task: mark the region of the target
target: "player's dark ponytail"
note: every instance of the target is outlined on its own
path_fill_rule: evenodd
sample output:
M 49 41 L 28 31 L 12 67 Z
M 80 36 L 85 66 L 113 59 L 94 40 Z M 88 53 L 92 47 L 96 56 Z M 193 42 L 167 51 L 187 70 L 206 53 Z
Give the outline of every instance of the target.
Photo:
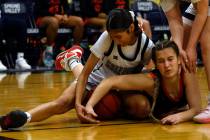
M 130 11 L 123 9 L 118 8 L 111 10 L 108 16 L 106 24 L 106 28 L 108 32 L 111 30 L 125 31 L 129 28 L 132 23 L 134 24 L 135 28 L 135 33 L 138 34 L 142 31 L 140 30 L 137 19 L 135 15 L 132 11 Z

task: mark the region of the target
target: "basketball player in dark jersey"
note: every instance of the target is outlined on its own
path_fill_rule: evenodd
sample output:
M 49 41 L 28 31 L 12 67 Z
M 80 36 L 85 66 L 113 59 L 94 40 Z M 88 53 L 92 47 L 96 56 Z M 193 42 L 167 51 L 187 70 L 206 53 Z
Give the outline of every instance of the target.
M 210 123 L 210 44 L 210 40 L 208 39 L 210 35 L 210 5 L 209 0 L 183 0 L 191 3 L 182 16 L 180 11 L 179 4 L 179 0 L 160 0 L 160 4 L 166 15 L 169 23 L 170 30 L 172 34 L 172 39 L 177 43 L 180 50 L 181 55 L 183 59 L 182 60 L 183 67 L 187 67 L 190 71 L 191 72 L 195 72 L 196 70 L 196 64 L 197 56 L 196 47 L 198 42 L 200 42 L 201 51 L 204 65 L 207 78 L 208 86 L 208 105 L 204 111 L 193 119 L 197 122 L 204 123 Z
M 135 74 L 116 76 L 111 77 L 103 80 L 97 87 L 86 105 L 86 112 L 90 117 L 86 120 L 92 123 L 99 122 L 93 117 L 97 117 L 97 115 L 94 111 L 93 108 L 97 103 L 109 90 L 113 89 L 119 91 L 119 96 L 123 96 L 124 92 L 121 93 L 121 91 L 126 91 L 135 90 L 136 92 L 143 91 L 153 98 L 152 104 L 146 104 L 143 100 L 139 100 L 139 104 L 143 104 L 145 108 L 150 108 L 150 112 L 147 117 L 152 117 L 156 121 L 160 122 L 163 124 L 178 124 L 178 123 L 190 120 L 197 114 L 199 113 L 201 105 L 200 97 L 200 93 L 197 80 L 194 74 L 187 72 L 183 71 L 180 60 L 179 51 L 177 45 L 172 41 L 166 41 L 156 45 L 153 49 L 152 54 L 152 58 L 155 64 L 156 69 L 150 72 L 143 73 L 139 74 Z M 133 115 L 138 113 L 136 112 L 143 112 L 134 107 L 129 109 L 129 113 Z

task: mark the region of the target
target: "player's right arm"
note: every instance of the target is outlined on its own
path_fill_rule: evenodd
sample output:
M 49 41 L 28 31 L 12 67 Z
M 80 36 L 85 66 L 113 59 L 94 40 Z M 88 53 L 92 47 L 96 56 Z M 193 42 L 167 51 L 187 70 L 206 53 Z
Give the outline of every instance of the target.
M 96 117 L 97 115 L 93 110 L 93 108 L 109 91 L 113 89 L 120 90 L 143 90 L 150 94 L 152 94 L 152 92 L 154 88 L 154 81 L 152 77 L 150 77 L 146 74 L 129 74 L 131 75 L 127 75 L 113 76 L 109 78 L 103 80 L 96 88 L 93 93 L 91 97 L 88 101 L 86 105 L 86 112 Z
M 98 58 L 93 54 L 91 53 L 79 77 L 78 76 L 78 80 L 76 88 L 76 93 L 75 106 L 78 117 L 79 118 L 81 122 L 85 122 L 84 121 L 86 117 L 84 113 L 84 106 L 81 104 L 84 92 L 86 87 L 86 82 L 87 84 L 88 77 L 96 64 L 98 62 L 99 58 Z

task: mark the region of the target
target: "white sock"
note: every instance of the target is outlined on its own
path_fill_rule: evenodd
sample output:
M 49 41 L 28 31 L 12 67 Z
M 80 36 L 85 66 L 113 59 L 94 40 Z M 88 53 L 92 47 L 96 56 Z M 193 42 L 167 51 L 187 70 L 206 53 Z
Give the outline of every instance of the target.
M 25 112 L 27 116 L 27 123 L 29 123 L 30 122 L 32 117 L 30 113 L 26 112 Z
M 77 59 L 73 59 L 71 60 L 70 60 L 68 64 L 71 70 L 72 70 L 78 65 L 82 63 Z

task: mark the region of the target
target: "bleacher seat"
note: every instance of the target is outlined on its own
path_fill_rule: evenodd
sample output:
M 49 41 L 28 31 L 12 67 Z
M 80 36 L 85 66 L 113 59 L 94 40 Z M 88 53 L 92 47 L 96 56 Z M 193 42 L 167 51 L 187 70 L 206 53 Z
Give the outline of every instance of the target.
M 19 16 L 18 18 L 20 19 L 21 23 L 24 27 L 25 30 L 25 22 L 24 22 L 25 20 L 28 27 L 28 23 L 28 22 L 32 13 L 32 1 L 34 0 L 27 0 L 23 2 L 24 1 L 14 1 L 9 0 L 7 1 L 1 1 L 4 3 L 0 3 L 0 9 L 2 10 L 1 14 L 2 20 L 3 20 L 7 19 L 8 16 L 15 17 L 15 16 Z M 6 34 L 2 32 L 2 35 L 0 39 L 1 41 L 1 47 L 3 47 L 5 59 L 7 63 L 7 67 L 10 69 L 13 69 L 14 67 L 14 61 L 16 58 L 16 50 L 15 49 L 17 45 L 17 39 L 16 41 L 15 37 L 11 37 Z M 10 8 L 11 4 L 13 4 L 13 2 L 16 4 L 18 4 L 20 7 L 20 13 L 17 12 L 11 13 L 15 10 L 10 10 L 13 8 Z M 5 8 L 5 4 L 6 4 L 10 5 L 8 7 L 9 10 L 7 11 L 3 8 Z M 28 47 L 24 46 L 27 51 L 28 51 Z M 27 52 L 25 54 L 25 56 L 27 56 Z M 30 26 L 31 24 L 31 23 L 29 24 Z M 9 20 L 5 20 L 7 21 Z M 16 24 L 15 22 L 14 24 Z M 4 26 L 3 28 L 5 28 Z M 14 49 L 15 51 L 13 51 Z M 5 22 L 4 23 L 5 25 Z
M 165 15 L 161 8 L 153 2 L 149 0 L 135 0 L 135 2 L 131 5 L 131 9 L 137 14 L 135 15 L 141 15 L 141 16 L 149 21 L 152 29 L 152 40 L 155 42 L 159 40 L 165 39 L 169 38 L 170 34 L 168 23 Z

